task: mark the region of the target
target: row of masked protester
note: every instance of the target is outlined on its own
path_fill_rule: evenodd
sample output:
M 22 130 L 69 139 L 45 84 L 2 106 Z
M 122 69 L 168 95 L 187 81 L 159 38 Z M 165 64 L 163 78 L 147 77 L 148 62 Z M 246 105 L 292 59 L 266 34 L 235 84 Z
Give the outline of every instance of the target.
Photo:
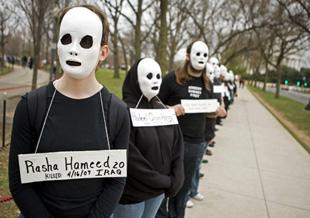
M 162 78 L 161 68 L 157 62 L 150 58 L 143 58 L 137 61 L 127 73 L 122 89 L 123 101 L 119 99 L 103 85 L 98 82 L 95 75 L 98 65 L 106 59 L 109 53 L 108 42 L 109 29 L 106 15 L 97 7 L 90 5 L 68 7 L 63 10 L 59 18 L 60 26 L 57 46 L 58 56 L 63 72 L 61 77 L 40 88 L 25 94 L 17 105 L 14 117 L 9 158 L 9 185 L 14 200 L 20 211 L 20 218 L 84 218 L 88 217 L 123 218 L 184 217 L 187 203 L 190 197 L 198 197 L 199 175 L 200 164 L 207 149 L 207 145 L 214 142 L 216 119 L 227 116 L 226 110 L 233 101 L 234 85 L 231 75 L 219 67 L 217 59 L 210 59 L 208 65 L 209 53 L 208 45 L 201 41 L 194 41 L 187 47 L 184 64 Z

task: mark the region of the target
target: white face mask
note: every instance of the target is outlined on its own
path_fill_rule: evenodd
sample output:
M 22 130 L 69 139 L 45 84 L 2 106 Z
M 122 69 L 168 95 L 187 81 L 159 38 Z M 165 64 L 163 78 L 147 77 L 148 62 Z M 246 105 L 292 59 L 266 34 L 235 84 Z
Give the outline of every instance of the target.
M 158 63 L 154 60 L 150 58 L 143 58 L 139 63 L 137 69 L 138 82 L 142 93 L 149 101 L 159 93 L 160 86 L 162 81 L 161 74 L 161 69 Z
M 220 76 L 220 67 L 217 65 L 215 65 L 214 70 L 214 74 L 215 78 L 219 78 Z
M 214 79 L 214 66 L 209 63 L 207 63 L 207 75 L 211 82 L 213 83 Z
M 221 65 L 220 68 L 220 75 L 221 75 L 225 77 L 225 76 L 227 73 L 227 68 L 223 65 Z
M 202 41 L 198 41 L 192 44 L 190 55 L 190 60 L 191 64 L 194 69 L 199 71 L 204 69 L 206 66 L 206 65 L 208 58 L 208 49 L 207 45 L 203 42 Z
M 213 66 L 218 65 L 219 65 L 219 62 L 217 58 L 216 57 L 212 57 L 209 59 L 209 63 L 213 65 Z
M 233 83 L 235 76 L 234 78 L 234 74 L 230 69 L 229 73 L 230 77 L 230 81 L 232 81 Z
M 65 14 L 63 18 L 60 26 L 59 39 L 57 46 L 58 50 L 59 60 L 64 73 L 73 78 L 77 79 L 81 79 L 85 78 L 91 74 L 95 69 L 99 61 L 100 51 L 101 47 L 102 29 L 102 23 L 98 15 L 86 8 L 82 7 L 78 7 L 71 9 Z

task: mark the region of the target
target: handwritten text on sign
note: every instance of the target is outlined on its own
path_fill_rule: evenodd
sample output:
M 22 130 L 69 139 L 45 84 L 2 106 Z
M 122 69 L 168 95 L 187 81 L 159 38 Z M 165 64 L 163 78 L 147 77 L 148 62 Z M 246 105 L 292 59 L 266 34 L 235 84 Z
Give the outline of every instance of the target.
M 216 111 L 219 106 L 217 99 L 199 99 L 195 100 L 181 100 L 181 104 L 183 107 L 185 111 L 185 113 L 211 113 Z
M 134 127 L 151 126 L 158 126 L 173 125 L 178 124 L 178 122 L 177 118 L 173 109 L 136 109 L 130 108 L 130 113 L 132 122 Z
M 213 88 L 213 92 L 216 93 L 224 93 L 225 91 L 224 86 L 222 85 L 214 85 Z
M 74 179 L 96 178 L 109 177 L 127 177 L 127 159 L 126 150 L 97 150 L 95 151 L 81 151 L 59 152 L 28 154 L 22 154 L 18 155 L 21 179 L 21 183 L 26 183 L 42 181 L 67 180 Z

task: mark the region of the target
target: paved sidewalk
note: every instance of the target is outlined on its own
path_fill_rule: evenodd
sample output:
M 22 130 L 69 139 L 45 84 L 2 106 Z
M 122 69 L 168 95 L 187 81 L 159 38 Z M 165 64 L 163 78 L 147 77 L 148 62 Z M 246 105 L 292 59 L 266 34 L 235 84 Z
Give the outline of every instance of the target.
M 224 122 L 224 126 L 217 132 L 216 145 L 212 150 L 213 156 L 208 156 L 209 164 L 202 164 L 202 172 L 206 175 L 200 182 L 200 191 L 206 198 L 201 202 L 193 200 L 195 207 L 186 210 L 186 218 L 310 218 L 310 156 L 294 138 L 281 125 L 246 89 L 242 90 L 239 89 L 239 96 L 229 112 L 229 116 Z
M 26 67 L 24 68 L 18 65 L 14 65 L 14 70 L 13 72 L 0 77 L 0 100 L 8 97 L 17 95 L 21 95 L 31 90 L 32 78 L 33 74 L 33 70 L 30 69 Z M 39 69 L 38 73 L 38 77 L 37 82 L 38 86 L 41 86 L 49 82 L 49 73 L 45 71 Z

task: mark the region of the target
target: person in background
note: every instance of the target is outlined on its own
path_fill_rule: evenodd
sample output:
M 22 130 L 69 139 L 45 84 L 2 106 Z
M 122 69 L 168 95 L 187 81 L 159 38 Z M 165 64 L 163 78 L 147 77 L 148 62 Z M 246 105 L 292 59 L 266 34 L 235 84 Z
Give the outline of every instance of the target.
M 206 73 L 206 64 L 208 59 L 209 51 L 207 45 L 201 41 L 194 41 L 186 48 L 186 60 L 183 66 L 176 70 L 171 72 L 164 77 L 159 95 L 164 104 L 168 105 L 174 109 L 178 118 L 184 140 L 184 168 L 185 178 L 184 183 L 181 189 L 178 193 L 172 200 L 173 205 L 175 205 L 175 210 L 173 211 L 169 209 L 166 215 L 163 215 L 163 210 L 165 213 L 165 205 L 162 205 L 156 217 L 174 217 L 183 218 L 185 215 L 185 208 L 194 175 L 199 166 L 203 156 L 205 148 L 205 120 L 206 113 L 185 114 L 185 110 L 181 104 L 182 99 L 211 99 L 210 86 L 210 82 Z
M 132 123 L 130 138 L 128 157 L 128 174 L 125 188 L 119 204 L 113 213 L 113 218 L 154 218 L 164 197 L 172 197 L 176 195 L 183 183 L 184 174 L 183 163 L 183 155 L 184 149 L 182 133 L 179 125 L 151 126 L 145 126 L 135 127 Z M 167 108 L 160 100 L 157 96 L 159 91 L 162 79 L 160 66 L 157 62 L 150 58 L 143 58 L 133 65 L 127 74 L 123 86 L 123 99 L 129 108 L 144 109 L 165 109 Z

